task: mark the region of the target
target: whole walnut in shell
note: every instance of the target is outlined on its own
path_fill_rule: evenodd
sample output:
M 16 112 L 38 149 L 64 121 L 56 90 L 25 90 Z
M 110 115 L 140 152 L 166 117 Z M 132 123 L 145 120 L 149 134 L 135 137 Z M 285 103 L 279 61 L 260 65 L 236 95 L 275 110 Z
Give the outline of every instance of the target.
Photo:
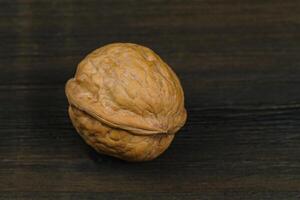
M 97 49 L 85 57 L 79 64 L 74 78 L 70 79 L 66 85 L 66 93 L 69 103 L 69 115 L 74 126 L 83 139 L 98 152 L 102 153 L 130 161 L 141 161 L 154 159 L 167 149 L 174 137 L 174 134 L 184 125 L 187 115 L 184 106 L 184 94 L 178 78 L 168 65 L 156 54 L 148 48 L 136 44 L 128 43 L 113 43 Z

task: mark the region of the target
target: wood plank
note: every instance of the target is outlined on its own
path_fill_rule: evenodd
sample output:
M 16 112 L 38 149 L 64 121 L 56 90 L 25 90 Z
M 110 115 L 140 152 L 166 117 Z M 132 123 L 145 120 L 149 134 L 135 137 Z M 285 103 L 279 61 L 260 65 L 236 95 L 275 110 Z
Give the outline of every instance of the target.
M 249 1 L 225 0 L 174 0 L 170 1 L 150 0 L 141 1 L 105 0 L 100 1 L 92 0 L 41 0 L 1 0 L 0 5 L 0 194 L 0 199 L 183 199 L 298 199 L 300 195 L 300 138 L 299 134 L 300 126 L 300 27 L 300 4 L 299 0 Z M 124 162 L 107 156 L 100 155 L 86 145 L 74 130 L 67 115 L 67 102 L 64 92 L 64 83 L 74 74 L 77 64 L 87 53 L 100 46 L 115 41 L 127 41 L 142 44 L 155 50 L 177 72 L 185 91 L 185 99 L 189 118 L 171 146 L 161 157 L 151 162 L 137 164 Z

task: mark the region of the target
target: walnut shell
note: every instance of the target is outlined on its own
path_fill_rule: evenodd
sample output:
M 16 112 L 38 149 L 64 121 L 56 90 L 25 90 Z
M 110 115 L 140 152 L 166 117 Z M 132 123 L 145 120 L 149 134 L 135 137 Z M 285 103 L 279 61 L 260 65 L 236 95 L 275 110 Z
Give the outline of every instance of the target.
M 150 160 L 155 158 L 163 152 L 170 144 L 174 137 L 174 134 L 184 125 L 187 115 L 184 106 L 184 94 L 178 78 L 168 65 L 162 61 L 160 57 L 148 48 L 136 44 L 128 43 L 113 43 L 97 49 L 85 57 L 79 64 L 74 78 L 70 79 L 66 85 L 66 93 L 69 103 L 69 115 L 73 124 L 77 131 L 87 143 L 99 152 L 130 161 L 137 161 Z

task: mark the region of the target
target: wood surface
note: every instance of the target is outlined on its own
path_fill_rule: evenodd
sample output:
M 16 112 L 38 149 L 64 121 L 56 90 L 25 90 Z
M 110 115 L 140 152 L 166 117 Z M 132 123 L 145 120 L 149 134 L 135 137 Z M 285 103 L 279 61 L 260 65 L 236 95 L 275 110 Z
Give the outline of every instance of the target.
M 0 0 L 0 199 L 173 199 L 300 199 L 300 0 L 167 0 L 163 1 L 157 0 L 85 0 Z M 64 83 L 73 76 L 78 62 L 88 53 L 105 44 L 124 41 L 141 44 L 149 47 L 159 54 L 177 73 L 185 91 L 188 120 L 185 126 L 178 134 L 170 148 L 160 157 L 152 162 L 140 163 L 129 163 L 98 154 L 86 145 L 73 128 L 67 114 L 67 102 L 64 92 Z

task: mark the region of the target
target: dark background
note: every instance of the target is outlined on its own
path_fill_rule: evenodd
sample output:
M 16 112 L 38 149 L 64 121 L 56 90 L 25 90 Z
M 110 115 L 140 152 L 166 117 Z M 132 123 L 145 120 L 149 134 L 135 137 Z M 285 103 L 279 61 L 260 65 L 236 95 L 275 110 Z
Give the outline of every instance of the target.
M 300 21 L 300 0 L 295 0 L 167 0 L 128 1 L 120 0 L 73 0 L 17 0 L 0 0 L 0 199 L 188 199 L 300 199 Z M 88 53 L 105 44 L 118 41 L 138 43 L 149 47 L 158 53 L 174 70 L 181 80 L 185 92 L 188 121 L 171 146 L 162 156 L 152 162 L 142 163 L 127 163 L 110 157 L 99 155 L 85 144 L 72 127 L 67 114 L 67 102 L 64 92 L 64 83 L 74 75 L 77 63 Z

